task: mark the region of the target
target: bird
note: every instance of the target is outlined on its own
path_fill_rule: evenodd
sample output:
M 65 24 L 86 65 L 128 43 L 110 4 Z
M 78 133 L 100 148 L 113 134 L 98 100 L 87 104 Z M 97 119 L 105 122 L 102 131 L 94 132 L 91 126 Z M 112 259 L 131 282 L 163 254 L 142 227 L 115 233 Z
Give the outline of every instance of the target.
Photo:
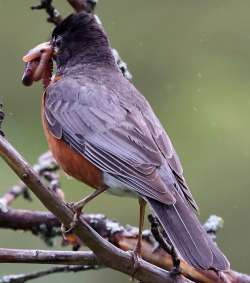
M 196 214 L 198 207 L 189 189 L 183 174 L 181 162 L 167 133 L 147 100 L 128 79 L 123 76 L 114 59 L 109 40 L 103 28 L 92 14 L 83 11 L 69 16 L 65 19 L 53 30 L 50 41 L 42 44 L 28 52 L 23 59 L 26 63 L 26 71 L 23 77 L 24 84 L 31 85 L 33 81 L 43 79 L 45 86 L 42 103 L 42 123 L 49 147 L 58 163 L 67 174 L 95 189 L 92 194 L 73 204 L 75 215 L 75 221 L 79 217 L 85 204 L 103 192 L 108 192 L 114 195 L 133 197 L 139 200 L 140 209 L 138 242 L 134 253 L 140 257 L 143 224 L 146 204 L 148 204 L 166 234 L 167 239 L 171 244 L 179 257 L 183 259 L 192 266 L 199 269 L 221 271 L 229 269 L 230 265 L 229 261 L 205 231 L 199 221 Z M 48 80 L 51 75 L 51 60 L 55 60 L 56 72 L 55 76 Z

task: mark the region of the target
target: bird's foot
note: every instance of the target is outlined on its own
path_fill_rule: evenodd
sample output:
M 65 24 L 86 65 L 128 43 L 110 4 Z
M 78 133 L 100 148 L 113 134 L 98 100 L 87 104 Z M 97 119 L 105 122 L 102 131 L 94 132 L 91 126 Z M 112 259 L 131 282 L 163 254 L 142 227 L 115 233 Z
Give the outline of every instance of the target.
M 65 227 L 65 226 L 63 223 L 61 226 L 61 230 L 64 236 L 65 235 L 71 233 L 72 233 L 78 222 L 82 211 L 83 210 L 83 206 L 82 205 L 80 206 L 76 203 L 67 203 L 67 206 L 71 209 L 73 210 L 74 214 L 72 222 L 71 222 L 69 227 Z
M 133 283 L 135 275 L 140 265 L 141 254 L 141 250 L 136 247 L 132 252 L 131 250 L 132 258 L 132 271 L 133 269 L 131 277 Z

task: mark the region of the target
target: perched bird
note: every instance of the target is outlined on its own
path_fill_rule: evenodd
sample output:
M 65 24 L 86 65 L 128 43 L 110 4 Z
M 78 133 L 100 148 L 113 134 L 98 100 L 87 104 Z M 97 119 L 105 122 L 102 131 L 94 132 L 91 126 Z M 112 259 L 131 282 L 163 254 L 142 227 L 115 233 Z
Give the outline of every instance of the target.
M 40 45 L 28 53 L 23 60 L 28 63 L 23 79 L 28 86 L 35 80 L 43 79 L 46 87 L 43 98 L 42 113 L 43 125 L 50 149 L 58 162 L 66 173 L 96 189 L 93 194 L 75 204 L 76 217 L 78 217 L 85 203 L 102 192 L 107 191 L 118 196 L 131 196 L 139 199 L 140 207 L 140 220 L 139 229 L 140 235 L 137 246 L 136 253 L 140 255 L 142 230 L 146 203 L 150 206 L 166 233 L 168 239 L 174 247 L 178 255 L 195 268 L 204 269 L 225 270 L 229 268 L 229 262 L 217 246 L 206 233 L 199 222 L 194 211 L 197 207 L 184 178 L 181 164 L 169 137 L 146 99 L 121 73 L 113 57 L 107 36 L 93 15 L 83 12 L 68 17 L 54 29 L 50 42 Z M 56 76 L 49 81 L 50 69 L 52 57 L 56 62 Z

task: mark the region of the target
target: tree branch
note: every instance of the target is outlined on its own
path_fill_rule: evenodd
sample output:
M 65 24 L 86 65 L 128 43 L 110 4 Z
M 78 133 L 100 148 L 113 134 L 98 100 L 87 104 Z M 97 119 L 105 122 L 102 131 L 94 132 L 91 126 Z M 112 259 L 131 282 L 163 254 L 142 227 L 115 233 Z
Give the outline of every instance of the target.
M 57 26 L 63 19 L 58 10 L 52 5 L 53 0 L 40 0 L 40 4 L 31 7 L 32 10 L 45 10 L 48 15 L 47 21 Z M 68 2 L 76 12 L 86 11 L 91 13 L 93 12 L 97 2 L 97 0 L 68 0 Z
M 48 212 L 31 211 L 23 210 L 9 209 L 7 213 L 0 212 L 0 228 L 20 229 L 22 230 L 36 232 L 34 234 L 45 233 L 48 238 L 52 236 L 61 236 L 60 223 L 54 215 Z M 138 228 L 128 226 L 124 227 L 115 221 L 108 219 L 103 215 L 91 215 L 83 215 L 83 219 L 104 238 L 116 246 L 125 251 L 134 250 L 138 236 Z M 172 258 L 164 249 L 160 248 L 158 243 L 154 239 L 149 231 L 145 230 L 143 234 L 142 253 L 142 257 L 146 260 L 164 269 L 171 270 L 172 266 Z M 181 265 L 182 274 L 193 281 L 198 282 L 222 282 L 215 273 L 196 270 L 184 262 L 182 260 Z M 20 252 L 14 257 L 16 251 L 3 249 L 0 252 L 0 262 L 7 262 L 8 257 L 12 258 L 13 262 L 30 262 L 30 256 L 35 254 L 34 250 L 30 253 L 21 251 L 23 258 L 19 259 Z M 236 281 L 240 283 L 244 279 L 243 283 L 250 279 L 248 276 L 231 271 L 229 273 L 225 273 L 224 276 L 228 282 L 232 283 Z M 76 264 L 82 255 L 82 252 L 65 252 L 64 260 L 67 258 L 66 264 Z M 205 224 L 209 233 L 215 233 L 219 223 L 215 217 L 210 218 Z M 57 264 L 63 264 L 62 260 L 63 258 L 64 252 L 61 252 L 61 259 Z M 69 257 L 70 253 L 72 253 L 72 258 Z M 79 262 L 79 264 L 83 264 L 85 262 Z M 30 255 L 26 258 L 26 254 Z M 51 252 L 52 254 L 58 252 Z
M 31 197 L 27 188 L 21 181 L 20 183 L 12 187 L 4 194 L 2 198 L 0 198 L 0 211 L 5 212 L 9 211 L 8 210 L 8 207 L 11 205 L 14 200 L 20 196 L 22 196 L 26 199 L 31 201 Z
M 83 251 L 79 252 L 67 251 L 59 251 L 37 250 L 13 249 L 6 249 L 0 248 L 0 263 L 23 263 L 42 264 L 46 264 L 69 265 L 82 265 L 95 266 L 100 265 L 96 257 L 93 252 Z
M 60 189 L 59 174 L 59 167 L 57 163 L 53 157 L 51 152 L 49 151 L 42 154 L 38 159 L 37 163 L 33 165 L 33 169 L 37 172 L 39 176 L 49 184 L 50 188 L 54 191 L 63 199 L 64 195 L 63 191 Z M 0 211 L 7 212 L 10 206 L 14 200 L 20 196 L 22 196 L 27 200 L 31 201 L 32 199 L 26 185 L 22 181 L 10 188 L 0 199 Z
M 0 228 L 4 228 L 11 229 L 29 231 L 36 235 L 40 235 L 47 243 L 51 243 L 53 237 L 58 236 L 62 236 L 60 228 L 60 223 L 54 215 L 48 212 L 9 209 L 7 213 L 0 212 Z M 119 248 L 126 251 L 132 250 L 135 248 L 138 237 L 138 229 L 134 227 L 128 226 L 124 227 L 117 222 L 118 221 L 111 220 L 100 214 L 84 214 L 82 217 L 97 233 Z M 155 240 L 149 230 L 145 230 L 143 233 L 142 256 L 144 259 L 158 266 L 168 270 L 171 270 L 173 266 L 171 256 L 164 249 L 159 246 L 159 242 Z M 199 272 L 182 261 L 181 264 L 182 273 L 186 276 L 193 279 L 196 282 L 201 276 Z M 209 231 L 211 232 L 211 219 L 205 225 L 209 227 Z M 215 234 L 216 227 L 215 223 L 213 221 L 213 231 Z M 74 241 L 78 244 L 80 242 Z
M 2 109 L 3 108 L 3 104 L 1 102 L 0 105 L 0 135 L 3 136 L 4 136 L 4 134 L 2 130 L 1 129 L 2 125 L 5 115 Z
M 78 272 L 96 269 L 100 268 L 97 266 L 87 266 L 83 265 L 85 266 L 59 266 L 50 268 L 45 270 L 32 272 L 30 273 L 24 274 L 10 275 L 6 275 L 0 278 L 0 283 L 22 283 L 45 276 L 58 273 Z
M 159 282 L 172 283 L 173 279 L 169 273 L 142 260 L 139 261 L 139 266 L 136 273 L 134 275 L 133 261 L 133 256 L 129 253 L 123 252 L 106 241 L 89 226 L 83 218 L 80 219 L 76 226 L 75 233 L 96 255 L 104 265 L 132 276 L 133 274 L 136 279 L 146 282 Z M 0 154 L 2 157 L 12 169 L 20 178 L 33 192 L 48 209 L 68 228 L 73 219 L 73 211 L 64 203 L 59 199 L 53 191 L 49 190 L 39 178 L 38 174 L 34 171 L 24 158 L 17 152 L 7 140 L 0 136 Z M 184 282 L 182 277 L 176 278 L 177 282 Z
M 62 20 L 62 18 L 59 12 L 52 4 L 52 1 L 54 0 L 41 0 L 39 5 L 33 6 L 30 8 L 33 10 L 45 10 L 49 17 L 48 16 L 47 21 L 56 25 L 58 25 Z

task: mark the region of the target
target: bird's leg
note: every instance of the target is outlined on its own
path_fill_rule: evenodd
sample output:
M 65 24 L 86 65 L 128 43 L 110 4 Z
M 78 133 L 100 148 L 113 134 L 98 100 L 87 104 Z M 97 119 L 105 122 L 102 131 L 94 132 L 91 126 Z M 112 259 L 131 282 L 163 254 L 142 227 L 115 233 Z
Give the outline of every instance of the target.
M 73 204 L 73 208 L 77 213 L 81 213 L 82 210 L 87 203 L 98 196 L 99 195 L 107 190 L 107 187 L 105 186 L 101 188 L 96 190 L 92 193 L 79 201 Z
M 135 249 L 135 253 L 140 257 L 141 257 L 142 239 L 142 235 L 144 223 L 145 211 L 146 206 L 146 202 L 141 198 L 139 200 L 140 211 L 139 220 L 139 231 L 137 244 Z
M 135 248 L 133 252 L 134 269 L 133 274 L 133 275 L 135 274 L 138 267 L 139 262 L 139 258 L 141 258 L 142 253 L 141 248 L 142 250 L 142 234 L 143 230 L 145 213 L 146 203 L 142 198 L 139 198 L 140 213 L 139 218 L 139 230 L 137 243 Z
M 66 204 L 74 211 L 74 216 L 69 228 L 66 228 L 63 224 L 61 228 L 61 229 L 63 233 L 64 234 L 72 232 L 72 231 L 75 227 L 77 223 L 81 213 L 85 205 L 89 202 L 95 198 L 99 195 L 107 190 L 107 187 L 105 186 L 101 188 L 96 190 L 92 193 L 79 201 L 75 203 L 70 203 Z
M 96 190 L 92 193 L 79 201 L 70 205 L 74 211 L 75 212 L 73 220 L 73 226 L 75 226 L 76 222 L 77 222 L 82 211 L 86 204 L 95 198 L 99 195 L 107 190 L 107 187 L 103 187 L 101 188 Z

